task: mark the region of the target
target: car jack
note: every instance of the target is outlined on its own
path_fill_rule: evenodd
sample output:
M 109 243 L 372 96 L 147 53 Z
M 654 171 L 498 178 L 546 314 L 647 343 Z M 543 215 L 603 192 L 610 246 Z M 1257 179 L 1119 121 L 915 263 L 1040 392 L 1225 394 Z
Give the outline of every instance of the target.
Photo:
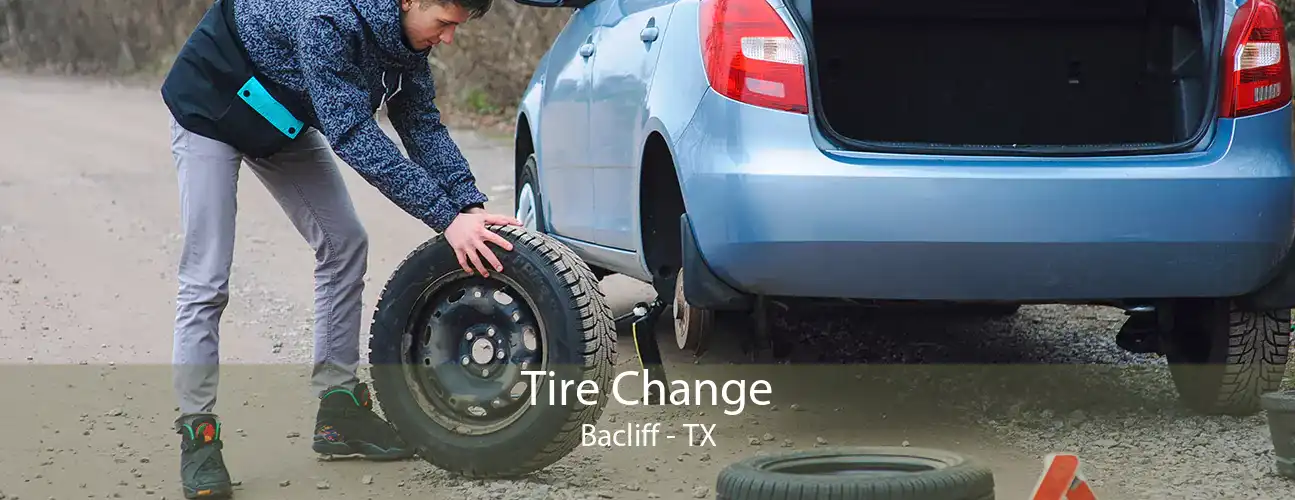
M 657 338 L 656 331 L 657 322 L 667 306 L 657 298 L 650 303 L 642 302 L 635 304 L 631 312 L 615 319 L 618 330 L 627 324 L 630 328 L 636 351 L 641 367 L 646 371 L 649 381 L 660 382 L 660 384 L 649 384 L 649 393 L 645 405 L 669 403 L 663 390 L 670 384 L 664 369 L 664 363 Z

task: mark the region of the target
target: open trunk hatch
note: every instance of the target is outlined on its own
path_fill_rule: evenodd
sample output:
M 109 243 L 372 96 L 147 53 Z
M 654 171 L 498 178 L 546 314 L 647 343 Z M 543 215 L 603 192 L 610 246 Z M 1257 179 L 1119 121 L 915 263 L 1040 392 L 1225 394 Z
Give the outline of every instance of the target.
M 829 135 L 861 149 L 1004 152 L 1114 153 L 1188 146 L 1200 139 L 1215 111 L 1218 53 L 1222 33 L 1218 0 L 930 0 L 918 2 L 886 2 L 871 0 L 802 0 L 794 3 L 803 18 L 809 20 L 815 106 Z

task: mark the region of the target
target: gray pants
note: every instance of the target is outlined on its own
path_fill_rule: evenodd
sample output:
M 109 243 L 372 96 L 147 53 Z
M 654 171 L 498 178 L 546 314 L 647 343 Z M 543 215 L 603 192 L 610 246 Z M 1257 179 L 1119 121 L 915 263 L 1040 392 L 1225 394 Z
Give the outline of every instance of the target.
M 314 338 L 314 363 L 311 386 L 315 394 L 336 386 L 354 390 L 359 357 L 359 336 L 368 241 L 326 140 L 313 128 L 285 150 L 267 160 L 250 160 L 227 144 L 189 132 L 171 120 L 172 150 L 177 169 L 184 242 L 179 264 L 179 285 L 173 347 L 174 385 L 181 413 L 177 423 L 193 416 L 214 414 L 219 376 L 220 321 L 229 297 L 228 287 L 235 237 L 236 193 L 240 167 L 244 160 L 271 193 L 315 253 Z

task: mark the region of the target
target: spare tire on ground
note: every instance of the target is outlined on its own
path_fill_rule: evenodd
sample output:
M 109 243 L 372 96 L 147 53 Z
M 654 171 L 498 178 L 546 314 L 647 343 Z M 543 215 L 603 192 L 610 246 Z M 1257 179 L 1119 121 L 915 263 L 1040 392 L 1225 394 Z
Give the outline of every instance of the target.
M 488 277 L 463 272 L 449 243 L 439 235 L 417 248 L 397 267 L 380 296 L 371 328 L 370 357 L 375 398 L 386 417 L 423 459 L 442 469 L 477 478 L 519 477 L 544 468 L 563 458 L 579 444 L 583 424 L 594 424 L 603 412 L 616 358 L 614 321 L 596 280 L 587 265 L 566 247 L 550 237 L 513 226 L 490 228 L 514 244 L 511 253 L 490 244 L 505 269 Z M 575 387 L 590 380 L 600 389 L 589 405 L 582 404 Z M 549 384 L 553 383 L 558 397 L 550 399 Z M 533 370 L 553 375 L 543 376 L 522 373 Z M 566 392 L 560 390 L 567 381 L 574 382 Z
M 716 492 L 719 500 L 798 500 L 821 499 L 844 500 L 880 499 L 899 500 L 993 500 L 995 487 L 992 471 L 972 458 L 944 450 L 906 447 L 857 447 L 853 448 L 828 448 L 770 454 L 745 459 L 727 466 L 718 476 Z

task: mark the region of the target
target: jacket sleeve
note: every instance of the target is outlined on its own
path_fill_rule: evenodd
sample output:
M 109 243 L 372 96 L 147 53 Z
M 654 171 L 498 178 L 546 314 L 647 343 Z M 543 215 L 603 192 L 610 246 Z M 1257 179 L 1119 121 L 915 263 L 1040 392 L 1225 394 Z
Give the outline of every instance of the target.
M 366 91 L 355 82 L 363 82 L 363 74 L 354 62 L 357 49 L 346 29 L 326 15 L 317 15 L 301 23 L 298 38 L 298 60 L 304 81 L 321 130 L 339 157 L 358 172 L 362 177 L 403 210 L 422 221 L 438 232 L 444 232 L 462 208 L 444 189 L 431 172 L 403 156 L 397 146 L 378 126 Z
M 418 70 L 404 74 L 400 93 L 389 101 L 388 115 L 411 158 L 443 183 L 444 188 L 459 205 L 465 206 L 485 203 L 488 199 L 476 186 L 475 179 L 465 158 L 440 119 L 441 114 L 434 102 L 435 89 L 429 65 L 419 65 Z

